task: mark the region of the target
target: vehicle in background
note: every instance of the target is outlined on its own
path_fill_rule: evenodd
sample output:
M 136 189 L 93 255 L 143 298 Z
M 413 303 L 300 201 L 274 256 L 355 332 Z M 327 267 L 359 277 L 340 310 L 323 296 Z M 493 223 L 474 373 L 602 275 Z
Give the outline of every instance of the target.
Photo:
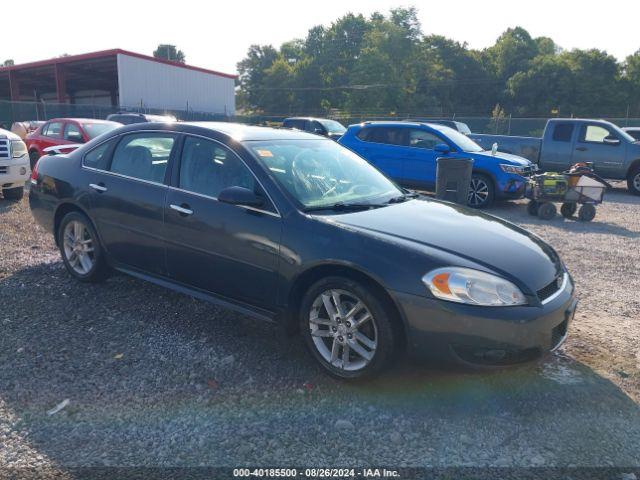
M 123 127 L 67 155 L 63 161 L 45 155 L 38 163 L 32 177 L 29 201 L 35 220 L 54 236 L 67 272 L 77 280 L 94 283 L 107 277 L 110 268 L 279 325 L 283 333 L 300 332 L 311 354 L 328 373 L 346 379 L 374 376 L 406 350 L 414 356 L 493 365 L 519 364 L 558 348 L 566 338 L 577 305 L 572 279 L 554 249 L 534 235 L 503 220 L 457 205 L 407 194 L 358 155 L 329 139 L 294 130 L 261 128 L 231 123 L 204 123 L 142 124 Z M 101 295 L 92 287 L 91 296 Z
M 166 115 L 155 115 L 130 112 L 120 112 L 115 114 L 111 114 L 105 118 L 109 121 L 117 122 L 126 125 L 139 123 L 158 122 L 176 122 L 177 120 L 174 116 Z
M 0 189 L 5 200 L 17 200 L 21 199 L 23 195 L 25 182 L 29 179 L 30 172 L 28 151 L 25 143 L 19 136 L 9 131 L 0 129 Z
M 622 129 L 624 131 L 630 135 L 635 139 L 640 142 L 640 127 L 626 127 Z
M 57 118 L 48 121 L 31 133 L 27 135 L 26 140 L 32 170 L 36 163 L 41 156 L 45 154 L 45 148 L 69 144 L 83 144 L 105 133 L 122 126 L 121 124 L 109 121 L 92 119 L 72 118 Z
M 453 120 L 445 119 L 434 119 L 425 118 L 421 119 L 407 119 L 403 121 L 418 123 L 426 123 L 437 124 L 446 126 L 466 135 L 470 135 L 472 133 L 469 127 L 466 123 Z
M 23 140 L 25 140 L 27 135 L 35 131 L 39 127 L 45 123 L 44 121 L 23 121 L 19 122 L 14 122 L 11 127 L 11 132 L 19 136 Z
M 510 199 L 520 198 L 525 194 L 526 179 L 536 168 L 529 160 L 509 154 L 487 152 L 467 136 L 444 125 L 395 121 L 397 122 L 366 122 L 351 126 L 338 142 L 362 156 L 387 175 L 403 186 L 423 190 L 435 190 L 437 159 L 441 157 L 458 158 L 470 158 L 474 160 L 472 178 L 469 195 L 469 207 L 484 208 L 490 206 L 495 198 Z
M 308 117 L 292 117 L 284 119 L 282 126 L 284 128 L 290 128 L 317 134 L 327 137 L 334 140 L 338 140 L 344 133 L 346 129 L 341 123 L 334 120 Z
M 499 151 L 522 156 L 538 164 L 541 170 L 562 172 L 567 170 L 572 165 L 578 163 L 592 163 L 595 173 L 604 178 L 620 180 L 626 179 L 629 192 L 640 196 L 640 145 L 635 138 L 613 123 L 603 120 L 581 119 L 550 119 L 547 123 L 542 138 L 494 135 L 471 134 L 470 138 L 485 148 L 490 148 L 497 142 Z

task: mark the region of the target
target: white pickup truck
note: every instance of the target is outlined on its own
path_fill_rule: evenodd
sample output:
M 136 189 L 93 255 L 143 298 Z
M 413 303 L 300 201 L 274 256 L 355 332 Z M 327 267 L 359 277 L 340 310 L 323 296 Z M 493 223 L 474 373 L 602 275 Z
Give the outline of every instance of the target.
M 9 131 L 0 129 L 0 189 L 5 200 L 17 200 L 22 198 L 24 190 L 25 182 L 30 178 L 30 167 L 29 158 L 26 146 L 19 136 Z

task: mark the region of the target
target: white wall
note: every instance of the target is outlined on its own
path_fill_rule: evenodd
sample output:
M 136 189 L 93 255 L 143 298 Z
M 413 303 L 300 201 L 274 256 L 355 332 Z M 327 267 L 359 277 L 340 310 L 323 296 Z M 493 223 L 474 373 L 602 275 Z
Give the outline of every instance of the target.
M 119 99 L 120 107 L 143 107 L 173 110 L 186 110 L 188 105 L 189 110 L 211 113 L 235 115 L 235 102 L 234 79 L 190 69 L 165 64 L 123 54 L 118 54 L 117 63 L 118 67 Z

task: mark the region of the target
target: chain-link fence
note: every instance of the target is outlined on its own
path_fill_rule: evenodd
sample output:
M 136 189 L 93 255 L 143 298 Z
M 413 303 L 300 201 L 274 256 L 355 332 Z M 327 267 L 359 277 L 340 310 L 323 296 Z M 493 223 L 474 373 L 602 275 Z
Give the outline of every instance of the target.
M 9 128 L 13 122 L 67 117 L 104 119 L 110 114 L 123 111 L 162 115 L 172 115 L 181 121 L 235 121 L 248 124 L 277 126 L 287 117 L 283 115 L 238 115 L 233 117 L 189 110 L 153 109 L 140 107 L 136 108 L 125 108 L 107 105 L 71 104 L 64 104 L 44 102 L 22 102 L 0 101 L 0 126 Z M 525 136 L 541 136 L 548 118 L 513 118 L 509 116 L 494 118 L 487 116 L 460 116 L 451 114 L 436 117 L 442 119 L 453 119 L 467 124 L 473 133 L 483 133 Z M 358 123 L 369 120 L 399 120 L 409 118 L 419 119 L 436 118 L 432 114 L 424 115 L 413 113 L 390 115 L 372 115 L 368 114 L 354 115 L 342 112 L 330 112 L 325 117 L 335 119 L 346 125 Z M 640 126 L 640 118 L 604 118 L 622 127 L 629 126 Z M 601 115 L 593 115 L 594 118 L 601 118 Z

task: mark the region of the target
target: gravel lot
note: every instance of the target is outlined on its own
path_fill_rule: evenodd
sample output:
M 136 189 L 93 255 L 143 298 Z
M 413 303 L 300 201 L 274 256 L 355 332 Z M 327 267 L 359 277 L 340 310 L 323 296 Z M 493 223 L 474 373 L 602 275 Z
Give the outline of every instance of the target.
M 559 251 L 576 280 L 581 300 L 570 338 L 561 351 L 539 363 L 491 372 L 470 372 L 401 362 L 376 381 L 351 385 L 332 380 L 319 371 L 297 338 L 284 347 L 270 327 L 202 302 L 118 274 L 101 285 L 82 285 L 67 276 L 50 235 L 33 225 L 26 199 L 17 203 L 0 203 L 0 467 L 42 467 L 55 471 L 74 466 L 266 466 L 592 466 L 639 467 L 640 423 L 640 275 L 640 199 L 619 188 L 609 194 L 591 225 L 559 219 L 545 223 L 526 214 L 524 201 L 501 204 L 491 212 L 522 225 L 546 239 Z M 55 414 L 46 413 L 67 399 L 69 404 Z

